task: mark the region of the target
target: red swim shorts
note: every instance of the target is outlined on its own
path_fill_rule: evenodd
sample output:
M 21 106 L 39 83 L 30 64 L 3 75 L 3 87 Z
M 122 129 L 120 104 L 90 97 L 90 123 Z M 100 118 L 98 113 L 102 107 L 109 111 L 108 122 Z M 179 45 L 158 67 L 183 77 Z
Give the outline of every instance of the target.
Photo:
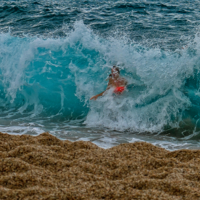
M 122 93 L 125 89 L 126 88 L 122 86 L 120 87 L 116 87 L 114 91 L 114 93 Z

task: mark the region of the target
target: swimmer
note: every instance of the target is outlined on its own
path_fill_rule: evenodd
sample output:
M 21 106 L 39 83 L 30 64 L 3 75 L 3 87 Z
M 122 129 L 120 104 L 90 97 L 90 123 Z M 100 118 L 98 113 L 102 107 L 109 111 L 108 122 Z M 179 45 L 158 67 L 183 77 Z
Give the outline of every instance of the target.
M 109 82 L 107 87 L 105 91 L 101 92 L 101 93 L 94 96 L 90 98 L 90 100 L 94 99 L 95 100 L 99 97 L 103 95 L 105 92 L 111 88 L 114 88 L 114 93 L 118 94 L 122 93 L 125 89 L 126 84 L 127 86 L 127 81 L 123 78 L 120 76 L 120 71 L 118 67 L 114 66 L 113 67 L 111 70 L 111 74 L 109 76 Z

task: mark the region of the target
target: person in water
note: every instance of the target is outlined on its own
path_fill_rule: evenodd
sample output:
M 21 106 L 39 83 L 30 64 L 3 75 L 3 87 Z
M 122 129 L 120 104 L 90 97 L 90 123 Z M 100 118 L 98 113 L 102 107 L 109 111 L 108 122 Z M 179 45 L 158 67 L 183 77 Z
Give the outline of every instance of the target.
M 105 91 L 101 92 L 101 93 L 94 96 L 90 98 L 90 100 L 94 99 L 95 100 L 99 97 L 103 95 L 106 91 L 112 88 L 114 89 L 114 93 L 119 94 L 123 92 L 124 91 L 127 84 L 127 81 L 123 78 L 120 76 L 120 71 L 118 67 L 114 66 L 113 67 L 111 70 L 111 74 L 109 76 L 109 80 L 108 85 Z

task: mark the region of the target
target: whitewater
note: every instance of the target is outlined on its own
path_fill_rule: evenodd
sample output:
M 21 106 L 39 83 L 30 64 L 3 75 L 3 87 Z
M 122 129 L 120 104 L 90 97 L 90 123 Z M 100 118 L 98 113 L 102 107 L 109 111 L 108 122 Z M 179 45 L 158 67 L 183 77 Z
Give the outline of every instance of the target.
M 185 148 L 198 148 L 200 136 L 200 46 L 200 39 L 196 20 L 190 35 L 182 36 L 179 21 L 177 27 L 169 21 L 166 26 L 169 33 L 160 37 L 153 34 L 156 27 L 148 32 L 152 34 L 139 39 L 137 34 L 147 34 L 146 28 L 137 26 L 132 31 L 127 29 L 127 25 L 120 29 L 124 22 L 122 18 L 116 30 L 107 25 L 105 30 L 102 26 L 108 23 L 106 18 L 95 16 L 99 24 L 95 29 L 93 22 L 87 21 L 92 12 L 97 12 L 97 7 L 100 8 L 99 15 L 104 11 L 103 3 L 97 1 L 96 4 L 89 1 L 85 2 L 85 11 L 80 10 L 85 16 L 74 16 L 74 10 L 70 12 L 70 22 L 64 22 L 65 16 L 60 14 L 66 12 L 67 5 L 60 1 L 47 2 L 35 3 L 37 1 L 20 1 L 0 4 L 2 9 L 8 13 L 4 17 L 5 23 L 1 22 L 0 45 L 0 131 L 12 134 L 24 134 L 37 135 L 46 131 L 55 136 L 62 139 L 91 141 L 100 146 L 106 148 L 125 142 L 146 141 L 170 150 Z M 129 18 L 137 17 L 137 21 L 147 21 L 134 10 L 142 10 L 144 15 L 151 15 L 151 8 L 155 6 L 170 10 L 176 9 L 176 19 L 180 19 L 184 12 L 180 13 L 180 8 L 184 7 L 186 14 L 188 4 L 184 1 L 179 4 L 168 4 L 163 1 L 152 2 L 140 1 L 131 4 L 126 1 L 113 2 L 105 6 L 115 9 L 107 16 L 112 22 L 112 17 L 117 17 L 122 13 L 129 13 Z M 113 95 L 111 91 L 94 102 L 89 100 L 92 96 L 105 90 L 108 83 L 106 80 L 113 65 L 119 66 L 122 76 L 126 78 L 128 82 L 127 90 L 121 95 Z M 28 19 L 37 18 L 36 14 L 40 15 L 39 22 L 28 29 L 28 23 L 15 25 L 11 23 L 9 11 L 19 17 L 19 13 L 29 13 Z M 44 8 L 52 9 L 57 4 L 57 10 L 52 11 L 55 16 L 59 9 L 60 27 L 43 28 L 47 23 Z M 77 10 L 79 1 L 69 3 Z M 167 11 L 157 10 L 157 15 L 161 22 L 161 13 Z M 156 24 L 156 20 L 152 19 L 147 23 Z M 189 9 L 192 17 L 192 11 L 194 4 Z M 30 7 L 34 10 L 34 14 L 30 12 Z M 48 23 L 52 22 L 50 16 Z M 184 23 L 181 27 L 188 26 Z M 175 31 L 171 34 L 170 29 Z M 173 37 L 174 32 L 178 34 Z M 63 4 L 66 8 L 62 9 Z M 180 39 L 177 39 L 179 33 Z M 184 42 L 180 41 L 184 38 Z

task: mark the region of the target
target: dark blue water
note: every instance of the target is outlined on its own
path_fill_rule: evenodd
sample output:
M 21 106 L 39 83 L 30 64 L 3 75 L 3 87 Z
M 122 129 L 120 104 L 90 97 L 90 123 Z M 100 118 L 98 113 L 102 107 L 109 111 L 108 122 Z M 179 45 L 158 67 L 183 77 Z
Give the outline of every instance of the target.
M 12 134 L 29 134 L 36 135 L 46 131 L 62 139 L 79 140 L 89 140 L 103 147 L 109 147 L 124 142 L 131 142 L 141 140 L 151 142 L 169 149 L 186 148 L 198 148 L 200 136 L 200 73 L 200 39 L 199 34 L 200 12 L 200 1 L 183 1 L 171 2 L 162 0 L 150 1 L 55 1 L 20 1 L 0 1 L 0 8 L 0 108 L 0 131 Z M 117 65 L 120 69 L 122 74 L 129 82 L 127 89 L 122 95 L 118 96 L 108 93 L 96 101 L 89 101 L 90 97 L 105 90 L 107 84 L 106 80 L 110 72 L 112 65 Z

